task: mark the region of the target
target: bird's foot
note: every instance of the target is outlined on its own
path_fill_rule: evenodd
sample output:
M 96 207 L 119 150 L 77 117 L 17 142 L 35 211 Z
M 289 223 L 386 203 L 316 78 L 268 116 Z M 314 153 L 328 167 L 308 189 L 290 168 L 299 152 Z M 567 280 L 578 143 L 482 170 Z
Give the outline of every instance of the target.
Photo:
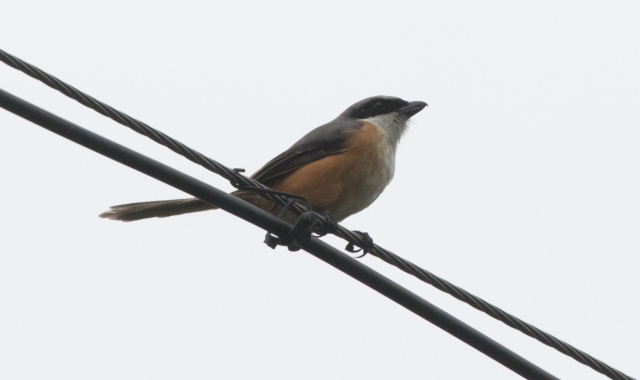
M 361 258 L 371 251 L 374 247 L 373 239 L 370 237 L 368 233 L 359 231 L 353 231 L 361 236 L 363 243 L 358 250 L 355 249 L 355 244 L 350 242 L 345 248 L 348 252 L 355 253 L 362 251 L 363 254 L 355 258 Z
M 336 232 L 338 229 L 338 224 L 329 211 L 325 209 L 321 214 L 326 221 L 325 225 L 321 227 L 316 227 L 314 232 L 320 237 L 324 236 L 330 233 Z

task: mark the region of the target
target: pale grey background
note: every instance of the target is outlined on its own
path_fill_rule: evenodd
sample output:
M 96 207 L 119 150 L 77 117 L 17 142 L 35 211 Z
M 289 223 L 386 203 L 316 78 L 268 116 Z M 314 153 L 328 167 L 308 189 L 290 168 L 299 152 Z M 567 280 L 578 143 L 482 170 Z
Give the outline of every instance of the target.
M 0 7 L 0 47 L 163 131 L 227 165 L 254 171 L 312 128 L 330 120 L 350 104 L 370 95 L 385 94 L 429 102 L 429 108 L 417 115 L 398 152 L 396 178 L 375 205 L 345 221 L 347 227 L 370 232 L 379 244 L 630 374 L 640 376 L 639 190 L 640 10 L 637 2 L 319 2 L 315 3 L 207 2 L 1 2 Z M 130 202 L 184 197 L 181 193 L 0 110 L 0 378 L 9 379 L 167 379 L 172 378 L 303 379 L 512 379 L 513 373 L 411 313 L 305 253 L 268 249 L 262 242 L 264 232 L 222 211 L 126 224 L 96 218 L 107 206 Z M 232 189 L 224 180 L 1 64 L 0 87 L 110 138 L 222 188 Z M 372 256 L 362 260 L 561 378 L 602 379 L 601 375 L 387 265 Z M 344 242 L 326 239 L 341 248 Z

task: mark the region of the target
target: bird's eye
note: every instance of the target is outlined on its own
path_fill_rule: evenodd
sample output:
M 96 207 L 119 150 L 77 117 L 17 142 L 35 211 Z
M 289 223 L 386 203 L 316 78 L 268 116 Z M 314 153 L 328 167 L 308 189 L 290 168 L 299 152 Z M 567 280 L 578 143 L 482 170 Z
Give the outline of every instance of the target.
M 382 103 L 379 102 L 375 104 L 373 108 L 376 110 L 382 110 L 384 107 Z

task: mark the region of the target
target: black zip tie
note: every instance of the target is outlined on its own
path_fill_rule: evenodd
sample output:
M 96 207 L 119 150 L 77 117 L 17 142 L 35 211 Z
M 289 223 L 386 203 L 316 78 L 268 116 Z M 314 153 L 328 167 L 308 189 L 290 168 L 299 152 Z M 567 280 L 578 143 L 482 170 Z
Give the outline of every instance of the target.
M 277 237 L 269 232 L 266 233 L 264 243 L 268 245 L 270 248 L 274 249 L 279 245 L 287 246 L 290 251 L 297 251 L 301 249 L 300 243 L 304 244 L 310 241 L 314 227 L 317 222 L 317 216 L 311 211 L 306 211 L 301 215 L 299 216 L 297 221 L 293 228 L 289 233 L 282 237 Z M 279 214 L 278 217 L 282 219 L 291 205 L 295 202 L 294 198 L 285 205 Z
M 268 245 L 270 248 L 274 249 L 279 245 L 287 246 L 290 251 L 297 251 L 301 249 L 300 243 L 305 243 L 309 241 L 316 225 L 318 221 L 316 214 L 312 210 L 312 204 L 308 198 L 297 194 L 279 191 L 267 188 L 263 188 L 251 186 L 240 186 L 239 190 L 252 191 L 258 193 L 266 193 L 284 196 L 290 199 L 277 216 L 282 219 L 290 208 L 296 203 L 296 199 L 303 200 L 306 204 L 307 210 L 300 215 L 293 229 L 286 235 L 278 238 L 269 232 L 266 233 L 264 243 Z M 277 205 L 275 202 L 270 211 L 276 210 Z

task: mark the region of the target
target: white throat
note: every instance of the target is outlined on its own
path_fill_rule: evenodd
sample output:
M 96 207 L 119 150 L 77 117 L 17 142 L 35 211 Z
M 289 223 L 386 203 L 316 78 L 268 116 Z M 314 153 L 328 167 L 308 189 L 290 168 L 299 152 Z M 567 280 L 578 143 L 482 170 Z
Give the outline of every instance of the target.
M 395 112 L 390 114 L 380 115 L 361 120 L 361 121 L 370 123 L 379 128 L 384 135 L 388 143 L 395 152 L 398 143 L 407 129 L 407 119 L 400 114 Z

